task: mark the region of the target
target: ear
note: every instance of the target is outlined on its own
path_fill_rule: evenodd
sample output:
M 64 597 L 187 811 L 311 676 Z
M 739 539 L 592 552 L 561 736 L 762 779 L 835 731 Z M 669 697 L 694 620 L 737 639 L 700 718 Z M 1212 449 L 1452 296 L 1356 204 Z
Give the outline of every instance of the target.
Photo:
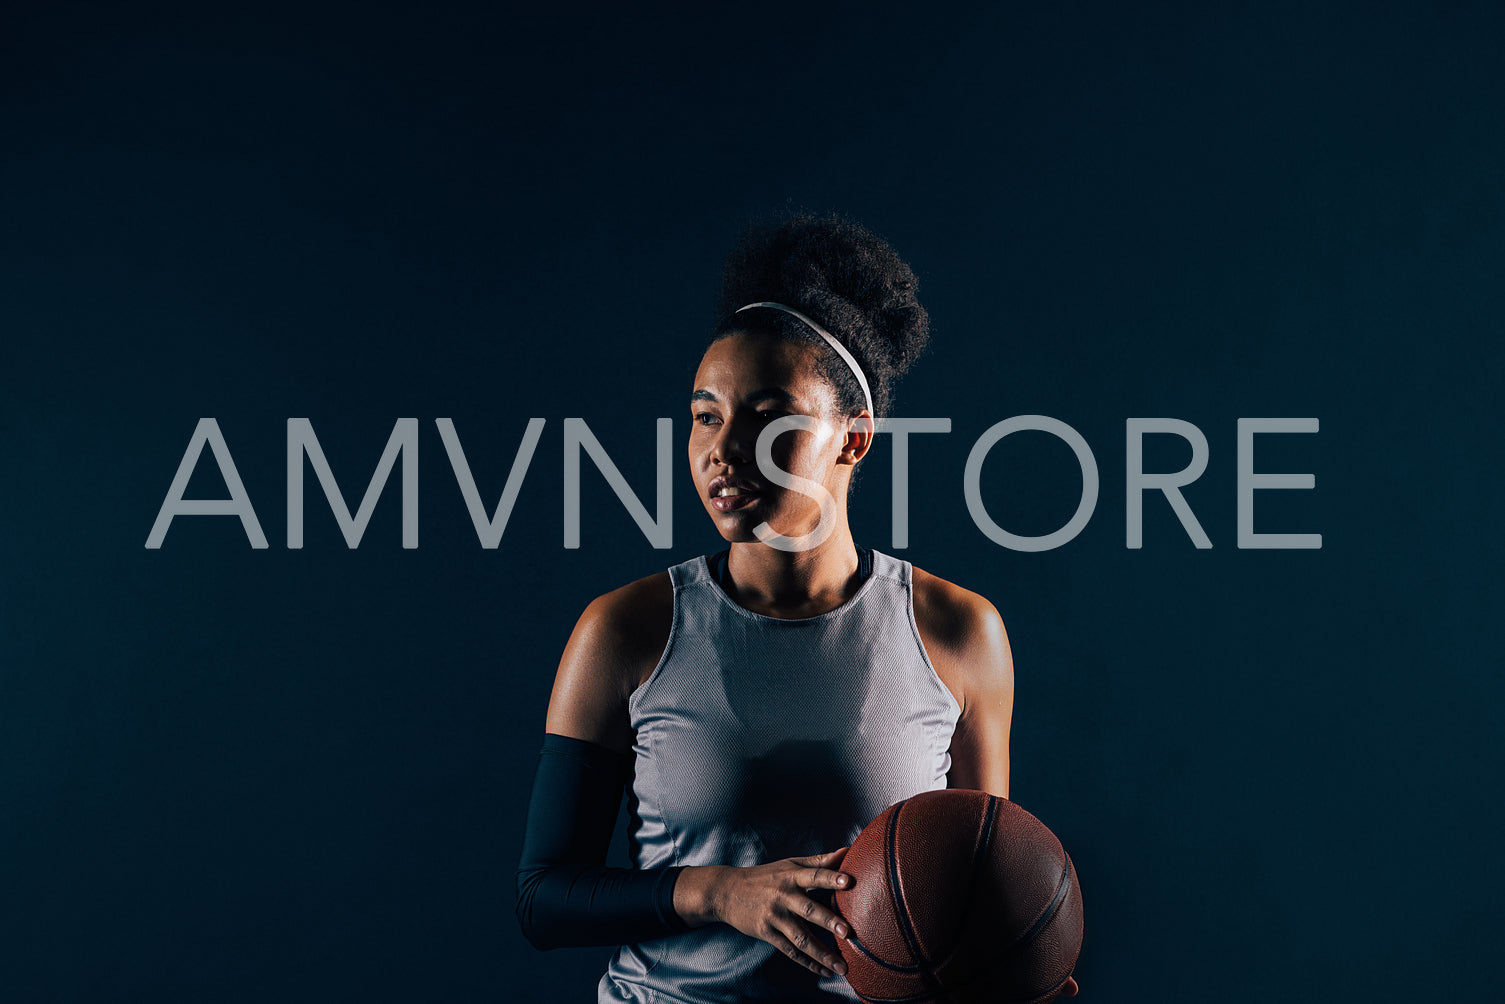
M 1058 996 L 1063 997 L 1073 997 L 1077 995 L 1079 991 L 1079 987 L 1073 977 L 1069 976 L 1068 977 Z
M 870 413 L 864 408 L 857 416 L 849 420 L 847 429 L 846 440 L 838 462 L 855 465 L 871 448 L 875 435 L 875 423 Z

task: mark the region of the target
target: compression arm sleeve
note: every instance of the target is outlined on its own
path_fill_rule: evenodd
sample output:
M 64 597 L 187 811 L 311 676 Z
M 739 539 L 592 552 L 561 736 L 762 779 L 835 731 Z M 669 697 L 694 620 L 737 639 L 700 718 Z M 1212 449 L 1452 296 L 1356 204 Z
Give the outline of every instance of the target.
M 547 732 L 539 757 L 517 876 L 518 890 L 517 916 L 525 937 L 537 948 L 627 944 L 689 929 L 673 908 L 673 889 L 682 866 L 648 870 L 603 866 L 631 765 L 630 756 L 581 740 Z

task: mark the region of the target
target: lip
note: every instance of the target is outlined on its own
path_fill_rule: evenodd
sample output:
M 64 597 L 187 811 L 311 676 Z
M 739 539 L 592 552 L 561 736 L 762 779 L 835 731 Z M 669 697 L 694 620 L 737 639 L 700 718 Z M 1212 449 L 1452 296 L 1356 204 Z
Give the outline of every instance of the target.
M 744 509 L 757 504 L 760 500 L 760 496 L 756 494 L 745 494 L 731 497 L 717 497 L 710 500 L 713 507 L 719 512 L 729 512 Z
M 711 505 L 719 512 L 729 512 L 743 509 L 756 504 L 761 498 L 762 486 L 756 482 L 730 475 L 719 475 L 710 481 L 707 492 Z M 726 486 L 740 489 L 745 493 L 738 496 L 718 497 L 717 493 Z

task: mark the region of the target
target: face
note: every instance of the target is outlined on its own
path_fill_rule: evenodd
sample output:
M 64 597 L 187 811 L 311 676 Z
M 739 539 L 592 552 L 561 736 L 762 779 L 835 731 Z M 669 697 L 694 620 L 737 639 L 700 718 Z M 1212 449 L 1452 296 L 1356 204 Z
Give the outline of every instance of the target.
M 696 375 L 690 400 L 692 425 L 688 451 L 692 472 L 706 510 L 726 541 L 756 542 L 753 528 L 766 520 L 775 532 L 795 537 L 811 532 L 820 518 L 819 502 L 807 495 L 773 484 L 757 469 L 755 447 L 759 433 L 771 421 L 789 415 L 804 415 L 817 420 L 818 428 L 784 433 L 772 443 L 772 459 L 780 469 L 823 485 L 843 505 L 853 466 L 866 447 L 867 437 L 846 436 L 848 418 L 839 412 L 834 388 L 815 371 L 815 347 L 764 336 L 737 333 L 717 341 L 707 350 Z

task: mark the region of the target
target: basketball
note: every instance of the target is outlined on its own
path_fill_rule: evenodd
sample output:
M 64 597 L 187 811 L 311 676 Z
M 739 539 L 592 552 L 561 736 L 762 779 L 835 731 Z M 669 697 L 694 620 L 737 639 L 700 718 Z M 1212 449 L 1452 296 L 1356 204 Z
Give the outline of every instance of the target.
M 850 888 L 835 892 L 834 904 L 851 929 L 849 939 L 837 941 L 848 967 L 847 980 L 865 1001 L 916 1004 L 960 1004 L 964 1002 L 1041 1002 L 1054 997 L 1074 970 L 1083 934 L 1082 900 L 1075 869 L 1056 836 L 1035 817 L 1010 801 L 981 791 L 948 789 L 921 793 L 891 806 L 862 830 L 839 867 L 854 878 Z

